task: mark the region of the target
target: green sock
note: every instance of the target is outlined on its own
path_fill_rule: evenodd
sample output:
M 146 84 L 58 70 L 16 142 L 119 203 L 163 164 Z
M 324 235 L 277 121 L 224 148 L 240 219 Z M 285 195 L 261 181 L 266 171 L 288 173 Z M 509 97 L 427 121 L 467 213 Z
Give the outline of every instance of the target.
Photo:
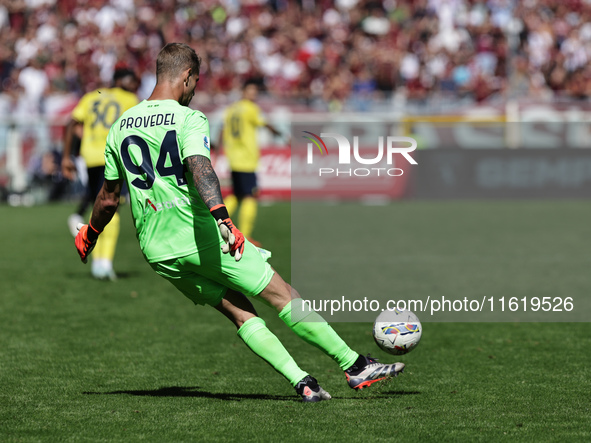
M 300 369 L 294 360 L 276 336 L 267 328 L 264 320 L 259 317 L 255 317 L 248 320 L 241 326 L 237 332 L 238 335 L 254 353 L 269 363 L 274 369 L 287 378 L 294 388 L 298 382 L 308 375 L 308 374 Z
M 278 316 L 302 339 L 318 348 L 334 359 L 344 371 L 354 364 L 359 355 L 348 346 L 322 317 L 314 311 L 302 310 L 302 304 L 303 302 L 301 298 L 296 298 L 286 305 Z

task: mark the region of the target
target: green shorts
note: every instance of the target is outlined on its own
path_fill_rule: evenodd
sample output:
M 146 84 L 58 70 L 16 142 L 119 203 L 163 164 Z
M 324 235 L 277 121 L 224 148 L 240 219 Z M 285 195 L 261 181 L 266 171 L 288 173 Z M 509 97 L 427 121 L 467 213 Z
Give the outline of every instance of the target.
M 168 280 L 187 297 L 196 304 L 215 306 L 221 302 L 228 288 L 242 293 L 248 296 L 254 296 L 260 294 L 269 283 L 274 273 L 273 269 L 266 261 L 270 256 L 270 252 L 258 249 L 246 239 L 243 257 L 238 262 L 229 254 L 223 254 L 219 246 L 215 246 L 184 257 L 149 264 L 157 273 Z

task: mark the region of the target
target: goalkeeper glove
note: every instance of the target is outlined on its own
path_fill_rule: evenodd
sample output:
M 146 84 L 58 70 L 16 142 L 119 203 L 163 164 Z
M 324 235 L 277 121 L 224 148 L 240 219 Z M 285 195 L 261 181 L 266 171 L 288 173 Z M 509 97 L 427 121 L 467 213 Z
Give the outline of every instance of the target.
M 75 239 L 75 245 L 83 263 L 87 263 L 88 257 L 94 248 L 96 244 L 100 232 L 93 228 L 91 224 L 86 225 L 80 223 L 77 227 L 78 231 L 79 231 Z
M 245 240 L 243 235 L 233 224 L 229 216 L 226 206 L 220 203 L 209 210 L 216 221 L 222 237 L 225 243 L 221 248 L 223 253 L 229 253 L 234 257 L 236 261 L 240 260 L 244 252 Z

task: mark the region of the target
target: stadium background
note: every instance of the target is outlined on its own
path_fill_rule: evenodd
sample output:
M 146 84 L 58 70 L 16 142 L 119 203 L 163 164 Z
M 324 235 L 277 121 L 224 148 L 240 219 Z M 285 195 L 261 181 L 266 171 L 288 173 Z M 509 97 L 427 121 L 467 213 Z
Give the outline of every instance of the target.
M 204 60 L 198 91 L 191 105 L 209 115 L 215 142 L 224 107 L 240 96 L 240 83 L 247 78 L 258 78 L 264 90 L 259 102 L 269 119 L 286 134 L 294 122 L 382 122 L 418 139 L 417 166 L 406 175 L 404 185 L 358 207 L 355 201 L 337 205 L 330 223 L 300 212 L 318 234 L 319 226 L 337 227 L 353 208 L 361 223 L 373 223 L 333 249 L 327 262 L 308 256 L 307 284 L 311 288 L 346 273 L 353 275 L 364 251 L 384 250 L 383 267 L 375 270 L 376 279 L 393 280 L 392 296 L 438 295 L 455 296 L 586 296 L 591 285 L 589 247 L 590 144 L 591 42 L 591 4 L 587 1 L 513 0 L 386 1 L 101 1 L 17 0 L 0 4 L 0 295 L 0 436 L 7 441 L 200 441 L 305 441 L 342 441 L 346 439 L 456 441 L 513 439 L 519 441 L 590 440 L 590 323 L 426 323 L 420 348 L 401 358 L 409 367 L 403 377 L 369 392 L 351 393 L 331 361 L 304 343 L 297 342 L 272 311 L 256 305 L 264 318 L 301 365 L 313 371 L 336 399 L 312 409 L 296 403 L 291 387 L 247 350 L 213 310 L 194 308 L 148 268 L 139 252 L 128 210 L 122 210 L 122 233 L 115 262 L 120 278 L 114 285 L 95 281 L 78 261 L 66 223 L 81 185 L 64 183 L 57 168 L 68 114 L 84 92 L 107 85 L 117 64 L 132 67 L 142 79 L 140 98 L 146 98 L 154 82 L 153 61 L 164 42 L 181 41 L 192 45 Z M 262 131 L 262 186 L 271 205 L 260 207 L 256 236 L 273 250 L 273 265 L 288 281 L 291 276 L 289 179 L 290 149 Z M 356 350 L 392 360 L 373 345 L 369 323 L 338 323 L 333 326 Z M 386 245 L 366 250 L 376 232 L 384 232 Z M 228 185 L 223 158 L 216 158 L 216 169 Z
M 469 147 L 479 139 L 478 135 L 460 145 L 456 140 L 437 140 L 437 127 L 468 117 L 496 121 L 523 122 L 538 121 L 550 124 L 549 133 L 574 131 L 568 122 L 589 122 L 591 83 L 591 5 L 585 1 L 414 1 L 249 1 L 159 2 L 122 0 L 77 2 L 73 1 L 23 0 L 0 5 L 0 187 L 4 201 L 13 193 L 12 204 L 30 203 L 48 198 L 47 192 L 27 192 L 32 188 L 62 181 L 55 161 L 61 151 L 63 126 L 81 94 L 109 84 L 115 67 L 122 64 L 135 70 L 142 81 L 138 97 L 147 98 L 155 82 L 154 59 L 165 41 L 183 41 L 193 46 L 204 60 L 198 91 L 191 105 L 205 112 L 211 120 L 212 137 L 216 140 L 224 107 L 239 97 L 242 80 L 257 79 L 264 90 L 259 102 L 271 121 L 287 134 L 292 121 L 341 118 L 352 122 L 358 118 L 394 121 L 423 121 L 423 125 L 404 125 L 404 131 L 416 135 L 421 149 L 440 147 Z M 271 198 L 286 198 L 289 152 L 283 141 L 263 132 L 259 135 L 265 155 L 261 167 L 263 190 Z M 62 198 L 77 189 L 55 189 L 50 198 Z M 227 164 L 221 159 L 218 167 L 221 177 L 227 177 Z M 563 148 L 568 137 L 556 138 Z M 448 115 L 447 121 L 428 118 Z M 518 147 L 523 140 L 513 141 L 510 147 Z

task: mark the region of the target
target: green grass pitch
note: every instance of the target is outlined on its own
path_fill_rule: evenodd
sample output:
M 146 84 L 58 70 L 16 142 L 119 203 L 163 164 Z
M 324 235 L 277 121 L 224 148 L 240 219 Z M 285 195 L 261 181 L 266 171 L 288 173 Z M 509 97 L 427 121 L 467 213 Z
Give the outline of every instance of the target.
M 122 229 L 115 267 L 121 277 L 115 284 L 91 280 L 88 267 L 80 264 L 65 222 L 72 208 L 69 204 L 28 208 L 0 207 L 0 441 L 142 441 L 165 442 L 188 441 L 490 441 L 591 441 L 591 325 L 587 323 L 425 323 L 421 344 L 415 351 L 398 359 L 408 364 L 402 377 L 358 393 L 351 390 L 334 362 L 295 337 L 270 309 L 257 304 L 257 310 L 303 368 L 313 374 L 333 396 L 333 401 L 301 405 L 287 382 L 242 345 L 231 324 L 213 309 L 196 307 L 150 269 L 141 256 L 131 223 L 128 205 L 122 208 Z M 459 253 L 454 245 L 461 244 L 461 255 L 454 255 L 454 263 L 487 254 L 486 243 L 498 239 L 519 245 L 519 232 L 526 232 L 530 241 L 539 245 L 535 252 L 538 259 L 545 254 L 559 268 L 573 270 L 560 284 L 564 293 L 591 293 L 591 203 L 567 202 L 408 202 L 392 204 L 392 217 L 422 220 L 407 226 L 413 235 L 435 239 L 422 245 L 443 257 Z M 274 251 L 273 265 L 289 280 L 290 270 L 289 204 L 261 207 L 255 238 Z M 369 323 L 335 323 L 334 328 L 355 349 L 387 361 L 394 360 L 374 346 Z M 497 252 L 487 258 L 490 274 L 501 283 L 512 267 Z M 439 274 L 438 286 L 459 288 L 469 295 L 470 287 L 457 283 L 455 273 Z M 542 276 L 530 271 L 519 282 L 534 288 Z M 401 274 L 400 287 L 412 287 L 417 274 Z M 428 222 L 443 214 L 457 221 L 454 226 Z M 479 216 L 475 225 L 471 214 L 496 214 L 491 217 Z M 480 241 L 461 242 L 469 235 Z

